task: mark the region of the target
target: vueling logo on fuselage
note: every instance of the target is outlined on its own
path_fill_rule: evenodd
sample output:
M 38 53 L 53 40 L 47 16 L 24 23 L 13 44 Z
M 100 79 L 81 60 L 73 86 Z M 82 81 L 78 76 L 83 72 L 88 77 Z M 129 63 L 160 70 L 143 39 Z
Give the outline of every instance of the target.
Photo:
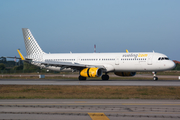
M 139 53 L 138 57 L 147 57 L 149 55 L 147 54 L 141 54 Z
M 138 53 L 140 54 L 136 54 L 130 53 L 132 54 L 123 54 L 122 57 L 135 57 L 133 58 L 142 57 L 147 57 L 149 55 L 147 54 L 142 54 Z
M 139 54 L 135 54 L 131 53 L 132 54 L 125 54 L 121 57 L 135 57 L 135 59 L 138 55 Z

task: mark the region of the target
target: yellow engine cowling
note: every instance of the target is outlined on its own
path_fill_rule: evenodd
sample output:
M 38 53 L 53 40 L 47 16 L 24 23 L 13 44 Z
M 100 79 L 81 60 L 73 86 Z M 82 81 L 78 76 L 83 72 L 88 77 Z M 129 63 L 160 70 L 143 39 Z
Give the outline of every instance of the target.
M 120 76 L 133 76 L 137 73 L 135 72 L 114 72 L 115 75 Z
M 102 69 L 96 68 L 86 68 L 80 71 L 80 75 L 84 77 L 100 77 L 102 74 Z

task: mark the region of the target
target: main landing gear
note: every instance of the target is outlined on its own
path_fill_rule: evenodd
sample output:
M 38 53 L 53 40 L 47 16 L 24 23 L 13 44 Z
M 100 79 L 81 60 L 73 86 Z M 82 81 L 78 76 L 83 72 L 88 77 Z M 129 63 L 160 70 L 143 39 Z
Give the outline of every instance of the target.
M 154 76 L 153 79 L 155 81 L 159 80 L 158 79 L 157 75 L 156 77 L 156 72 L 152 72 L 153 76 Z
M 101 77 L 102 80 L 109 80 L 109 74 L 108 76 L 106 72 L 104 76 L 103 74 Z
M 109 74 L 108 76 L 106 72 L 104 76 L 103 74 L 101 77 L 102 80 L 109 80 Z M 81 76 L 78 77 L 79 81 L 84 81 L 88 78 Z

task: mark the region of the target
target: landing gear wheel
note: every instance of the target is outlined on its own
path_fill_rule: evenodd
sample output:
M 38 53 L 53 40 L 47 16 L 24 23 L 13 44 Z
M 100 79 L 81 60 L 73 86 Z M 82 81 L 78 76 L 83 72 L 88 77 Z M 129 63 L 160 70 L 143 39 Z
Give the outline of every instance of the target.
M 104 80 L 109 80 L 109 75 L 102 75 L 101 79 Z
M 156 72 L 153 71 L 152 73 L 154 77 L 153 78 L 154 81 L 157 81 L 158 79 L 157 75 L 156 77 Z
M 78 80 L 79 78 L 79 81 L 85 81 L 86 79 L 86 77 L 79 76 Z
M 158 80 L 158 77 L 153 77 L 153 80 L 156 81 Z

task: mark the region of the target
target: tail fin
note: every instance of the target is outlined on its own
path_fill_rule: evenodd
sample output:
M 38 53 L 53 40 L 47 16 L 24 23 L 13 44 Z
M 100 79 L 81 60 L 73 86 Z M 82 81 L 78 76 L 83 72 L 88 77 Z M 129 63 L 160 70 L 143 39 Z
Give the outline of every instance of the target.
M 23 35 L 26 49 L 27 55 L 40 54 L 44 54 L 44 52 L 42 50 L 33 36 L 30 30 L 26 28 L 22 28 Z

